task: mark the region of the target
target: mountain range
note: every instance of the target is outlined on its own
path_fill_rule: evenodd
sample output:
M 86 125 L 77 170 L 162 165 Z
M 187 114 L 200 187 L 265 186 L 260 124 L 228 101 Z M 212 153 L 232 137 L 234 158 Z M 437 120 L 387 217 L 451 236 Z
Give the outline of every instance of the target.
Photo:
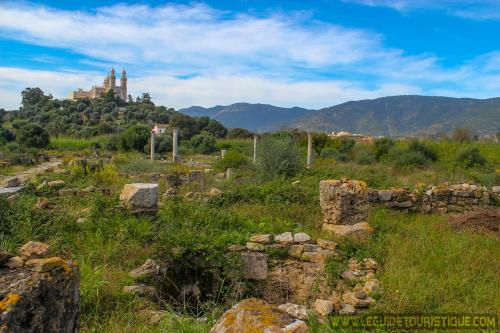
M 330 132 L 342 130 L 369 135 L 388 135 L 394 137 L 417 135 L 430 135 L 442 132 L 449 132 L 458 127 L 468 127 L 474 134 L 483 135 L 492 134 L 500 131 L 500 98 L 479 99 L 430 96 L 405 95 L 353 101 L 317 110 L 311 110 L 297 107 L 289 108 L 283 108 L 265 104 L 238 103 L 227 106 L 217 106 L 210 108 L 196 106 L 185 109 L 178 110 L 192 116 L 209 116 L 222 122 L 225 126 L 233 128 L 238 127 L 257 132 L 273 131 L 282 128 L 295 128 L 316 131 Z

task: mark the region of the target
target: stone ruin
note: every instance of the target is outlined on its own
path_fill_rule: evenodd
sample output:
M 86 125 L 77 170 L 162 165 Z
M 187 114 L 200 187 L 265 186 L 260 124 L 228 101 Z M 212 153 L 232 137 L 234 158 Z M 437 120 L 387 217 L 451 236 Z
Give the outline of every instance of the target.
M 156 213 L 158 210 L 158 184 L 146 183 L 133 183 L 131 184 L 126 184 L 123 189 L 120 195 L 120 199 L 122 207 L 133 213 Z
M 20 249 L 20 256 L 16 256 L 0 251 L 0 333 L 35 333 L 42 332 L 75 333 L 79 332 L 79 273 L 77 264 L 60 258 L 48 256 L 49 250 L 47 244 L 35 242 L 29 242 Z
M 308 308 L 314 309 L 315 313 L 320 316 L 327 316 L 334 312 L 345 314 L 353 314 L 357 311 L 361 311 L 376 301 L 369 296 L 379 289 L 379 281 L 374 277 L 379 265 L 373 258 L 366 258 L 360 262 L 353 259 L 349 260 L 348 268 L 341 276 L 335 288 L 331 287 L 325 269 L 325 263 L 329 257 L 338 257 L 339 255 L 335 250 L 337 244 L 333 241 L 324 239 L 318 239 L 314 242 L 306 233 L 296 233 L 286 232 L 278 235 L 264 234 L 252 236 L 245 245 L 231 245 L 228 251 L 240 253 L 242 266 L 241 270 L 244 279 L 253 281 L 254 293 L 267 302 L 277 305 L 280 310 L 288 313 L 299 319 L 306 320 L 309 316 Z M 268 253 L 276 249 L 281 249 L 285 255 L 275 259 L 271 258 Z
M 344 179 L 340 180 L 324 180 L 320 182 L 320 203 L 323 213 L 323 230 L 341 236 L 354 233 L 369 233 L 373 230 L 367 223 L 369 210 L 376 206 L 408 212 L 435 213 L 454 213 L 475 210 L 490 205 L 492 200 L 499 200 L 500 189 L 495 187 L 490 191 L 484 186 L 466 183 L 451 185 L 430 186 L 426 188 L 418 188 L 412 191 L 407 188 L 395 188 L 387 190 L 377 190 L 369 188 L 364 181 Z

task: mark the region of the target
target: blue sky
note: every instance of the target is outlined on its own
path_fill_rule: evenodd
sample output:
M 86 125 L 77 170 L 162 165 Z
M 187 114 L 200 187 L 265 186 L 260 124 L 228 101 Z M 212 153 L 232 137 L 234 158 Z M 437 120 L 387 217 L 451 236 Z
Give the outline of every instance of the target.
M 89 89 L 93 84 L 99 84 L 110 67 L 128 69 L 130 93 L 135 96 L 145 91 L 150 92 L 156 103 L 178 108 L 194 105 L 210 106 L 238 102 L 268 103 L 280 106 L 325 107 L 352 100 L 402 94 L 417 94 L 483 98 L 500 96 L 500 1 L 494 0 L 300 0 L 273 1 L 253 0 L 227 0 L 196 2 L 169 1 L 50 1 L 32 2 L 0 2 L 0 108 L 17 109 L 23 87 L 37 86 L 61 99 L 77 87 Z

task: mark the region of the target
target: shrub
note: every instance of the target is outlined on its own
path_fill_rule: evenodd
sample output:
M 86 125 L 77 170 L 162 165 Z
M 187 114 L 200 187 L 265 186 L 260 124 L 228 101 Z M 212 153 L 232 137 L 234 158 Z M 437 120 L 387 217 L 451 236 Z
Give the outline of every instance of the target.
M 145 146 L 147 143 L 150 136 L 150 130 L 149 126 L 145 125 L 137 125 L 129 128 L 122 133 L 121 133 L 119 138 L 120 146 L 123 150 L 132 150 L 143 151 Z
M 155 141 L 155 153 L 162 154 L 172 151 L 173 142 L 172 139 L 171 134 L 165 134 L 167 133 L 156 136 Z M 145 152 L 150 152 L 151 143 L 149 141 L 144 148 Z
M 273 178 L 277 176 L 292 176 L 300 170 L 301 165 L 298 151 L 294 141 L 289 137 L 283 136 L 281 137 L 269 137 L 262 140 L 260 151 L 260 163 L 261 169 L 266 178 Z
M 208 154 L 213 152 L 217 150 L 216 145 L 216 138 L 209 134 L 205 132 L 196 135 L 191 138 L 191 145 L 195 151 L 195 152 L 203 154 Z
M 471 135 L 468 129 L 466 128 L 455 128 L 452 134 L 452 138 L 454 141 L 463 142 L 470 141 L 471 139 Z
M 47 131 L 39 125 L 30 123 L 24 125 L 18 130 L 17 135 L 17 140 L 19 143 L 28 147 L 37 148 L 42 148 L 46 147 L 49 143 L 49 135 Z
M 411 142 L 408 148 L 409 151 L 418 152 L 420 152 L 425 159 L 432 161 L 436 161 L 438 158 L 436 153 L 429 147 L 423 143 L 418 141 L 415 141 Z
M 380 160 L 387 156 L 390 150 L 394 145 L 394 141 L 389 138 L 383 137 L 385 138 L 378 139 L 374 141 L 374 145 L 376 160 Z
M 337 149 L 329 147 L 322 149 L 320 156 L 323 159 L 335 159 L 336 161 L 343 162 L 348 162 L 350 159 L 348 154 L 339 152 Z
M 408 150 L 393 149 L 390 153 L 390 159 L 394 162 L 395 167 L 399 168 L 418 167 L 424 167 L 428 164 L 428 160 L 425 157 L 421 152 Z
M 0 142 L 2 141 L 6 142 L 10 142 L 15 140 L 15 136 L 12 132 L 7 129 L 1 128 L 0 126 Z
M 245 129 L 241 128 L 233 128 L 229 130 L 227 137 L 230 138 L 249 138 L 253 137 L 253 134 L 249 131 Z
M 363 165 L 367 165 L 372 163 L 376 161 L 376 156 L 375 152 L 368 147 L 363 147 L 363 149 L 361 149 L 357 152 L 356 157 L 355 159 L 356 163 Z
M 228 151 L 223 159 L 221 159 L 215 163 L 214 168 L 220 170 L 225 170 L 228 168 L 238 168 L 248 163 L 249 160 L 248 157 L 238 152 L 234 151 Z
M 212 135 L 213 136 L 219 138 L 225 137 L 227 135 L 228 131 L 221 123 L 214 119 L 210 119 L 208 125 L 203 129 Z
M 486 158 L 482 155 L 477 147 L 473 147 L 469 148 L 466 148 L 462 150 L 458 153 L 456 161 L 460 164 L 467 168 L 470 168 L 476 166 L 484 166 L 487 162 Z
M 340 138 L 339 141 L 338 146 L 338 150 L 340 153 L 349 154 L 352 150 L 354 147 L 356 142 L 352 139 L 348 138 Z

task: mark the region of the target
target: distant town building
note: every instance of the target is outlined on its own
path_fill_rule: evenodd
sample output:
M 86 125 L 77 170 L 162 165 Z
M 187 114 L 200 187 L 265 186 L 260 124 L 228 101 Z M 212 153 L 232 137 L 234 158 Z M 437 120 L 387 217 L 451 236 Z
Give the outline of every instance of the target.
M 167 124 L 155 124 L 152 130 L 155 134 L 159 135 L 165 133 L 167 129 L 170 126 Z
M 373 142 L 376 138 L 372 136 L 368 136 L 360 134 L 354 133 L 352 133 L 348 131 L 344 131 L 334 132 L 334 131 L 328 136 L 333 139 L 340 138 L 347 138 L 360 142 L 369 142 L 367 143 Z
M 128 96 L 127 91 L 127 77 L 125 69 L 122 70 L 119 87 L 116 84 L 116 79 L 115 70 L 113 67 L 104 80 L 102 86 L 94 86 L 88 91 L 79 88 L 76 91 L 72 91 L 69 95 L 69 99 L 73 100 L 85 98 L 96 98 L 101 96 L 101 94 L 106 93 L 110 90 L 114 91 L 115 95 L 119 96 L 122 100 L 126 101 Z

